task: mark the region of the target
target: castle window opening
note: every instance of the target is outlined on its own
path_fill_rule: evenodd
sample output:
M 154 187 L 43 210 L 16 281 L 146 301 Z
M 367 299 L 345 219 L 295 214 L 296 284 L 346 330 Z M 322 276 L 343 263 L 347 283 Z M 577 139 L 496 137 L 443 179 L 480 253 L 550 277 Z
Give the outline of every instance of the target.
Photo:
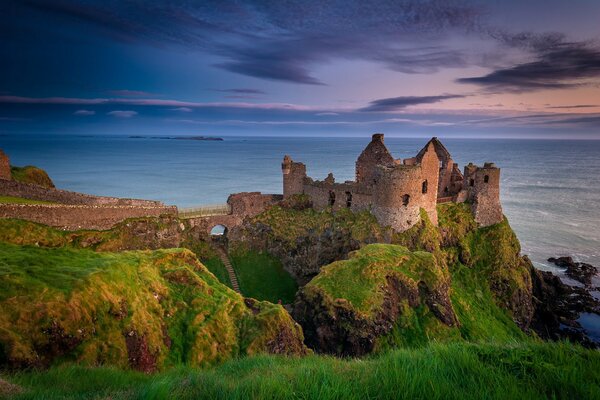
M 490 176 L 486 175 L 484 177 L 484 183 L 488 183 L 489 181 L 489 177 Z
M 349 208 L 351 207 L 352 203 L 352 193 L 348 191 L 346 193 L 346 207 Z
M 424 182 L 423 180 L 422 187 L 422 193 L 425 194 L 427 193 L 428 189 L 428 182 L 426 179 Z
M 335 203 L 336 198 L 335 193 L 334 191 L 329 191 L 329 206 L 333 206 Z
M 410 198 L 410 195 L 406 194 L 402 196 L 403 207 L 404 206 L 408 206 Z
M 449 192 L 449 188 L 447 186 L 444 188 L 444 192 L 447 193 Z
M 470 187 L 474 186 L 474 179 L 470 179 L 469 184 L 469 186 L 472 186 Z
M 440 168 L 444 168 L 443 162 L 441 159 L 439 162 L 439 166 Z

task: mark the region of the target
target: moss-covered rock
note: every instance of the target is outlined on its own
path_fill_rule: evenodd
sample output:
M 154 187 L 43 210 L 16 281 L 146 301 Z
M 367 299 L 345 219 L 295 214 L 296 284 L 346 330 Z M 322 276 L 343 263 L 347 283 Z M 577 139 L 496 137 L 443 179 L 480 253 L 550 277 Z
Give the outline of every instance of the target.
M 426 308 L 440 323 L 450 327 L 458 325 L 449 297 L 449 275 L 444 267 L 438 264 L 434 256 L 426 252 L 412 252 L 403 246 L 379 244 L 371 244 L 351 253 L 348 260 L 336 262 L 322 268 L 320 273 L 310 282 L 300 290 L 294 306 L 293 316 L 304 328 L 308 345 L 320 351 L 342 355 L 359 355 L 371 352 L 377 345 L 379 338 L 389 333 L 401 318 L 405 318 L 416 308 Z
M 243 225 L 232 237 L 232 247 L 241 245 L 252 250 L 268 252 L 282 261 L 284 266 L 301 284 L 305 283 L 318 273 L 321 267 L 334 261 L 346 258 L 349 252 L 359 249 L 364 244 L 390 241 L 391 230 L 382 228 L 377 222 L 374 216 L 367 211 L 354 213 L 347 209 L 334 212 L 330 210 L 318 211 L 311 208 L 294 207 L 295 202 L 289 207 L 275 206 L 247 221 Z
M 54 188 L 55 186 L 47 172 L 37 167 L 33 166 L 29 166 L 21 167 L 11 166 L 11 175 L 13 180 L 24 183 L 33 184 L 49 188 Z
M 45 366 L 62 361 L 74 361 L 90 365 L 104 364 L 150 371 L 178 364 L 205 366 L 243 355 L 261 353 L 305 354 L 302 330 L 282 307 L 267 302 L 245 301 L 241 296 L 222 284 L 187 250 L 130 251 L 118 253 L 100 253 L 87 250 L 63 248 L 53 249 L 0 244 L 0 364 L 14 367 Z

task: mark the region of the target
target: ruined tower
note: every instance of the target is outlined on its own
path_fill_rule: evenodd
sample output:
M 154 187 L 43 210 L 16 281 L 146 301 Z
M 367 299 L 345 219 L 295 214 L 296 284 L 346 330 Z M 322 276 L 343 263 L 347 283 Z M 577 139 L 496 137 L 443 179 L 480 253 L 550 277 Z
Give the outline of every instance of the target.
M 464 187 L 467 191 L 467 201 L 471 203 L 472 211 L 476 222 L 483 227 L 498 223 L 503 220 L 503 215 L 500 200 L 500 169 L 496 167 L 494 163 L 485 163 L 483 167 L 479 167 L 471 163 L 464 168 Z
M 372 135 L 372 140 L 359 156 L 356 162 L 356 183 L 370 185 L 375 184 L 376 174 L 376 167 L 380 165 L 387 166 L 393 166 L 395 162 L 384 143 L 384 135 L 381 133 L 376 133 Z
M 306 168 L 305 164 L 293 161 L 289 155 L 285 155 L 282 163 L 283 183 L 283 194 L 285 199 L 294 194 L 299 194 L 303 193 L 303 188 L 304 180 L 306 177 Z
M 0 148 L 0 179 L 11 180 L 11 173 L 10 162 L 8 157 Z
M 433 137 L 423 149 L 417 154 L 416 158 L 418 161 L 422 157 L 425 150 L 431 144 L 439 160 L 439 172 L 438 197 L 447 197 L 454 196 L 462 189 L 463 181 L 463 176 L 458 166 L 454 161 L 446 148 L 437 137 Z
M 424 208 L 433 224 L 437 225 L 437 196 L 439 165 L 439 161 L 432 143 L 428 143 L 419 155 L 419 160 L 411 159 L 405 164 L 397 164 L 393 166 L 381 166 L 377 168 L 376 182 L 373 187 L 373 199 L 372 212 L 382 226 L 390 226 L 397 231 L 405 231 L 420 221 L 420 209 Z

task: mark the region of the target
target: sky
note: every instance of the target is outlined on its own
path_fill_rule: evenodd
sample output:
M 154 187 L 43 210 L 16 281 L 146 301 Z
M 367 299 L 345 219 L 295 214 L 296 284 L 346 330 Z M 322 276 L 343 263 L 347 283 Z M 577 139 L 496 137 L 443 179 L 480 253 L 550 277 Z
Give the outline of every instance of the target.
M 244 136 L 367 136 L 376 131 L 398 136 L 482 137 L 600 139 L 600 0 L 515 0 L 277 1 L 5 0 L 0 1 L 0 134 L 82 134 Z

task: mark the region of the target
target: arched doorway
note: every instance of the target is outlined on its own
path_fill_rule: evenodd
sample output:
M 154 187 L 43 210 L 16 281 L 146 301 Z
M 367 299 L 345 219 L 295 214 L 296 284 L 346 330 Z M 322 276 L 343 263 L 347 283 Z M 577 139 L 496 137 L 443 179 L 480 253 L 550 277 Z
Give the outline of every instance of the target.
M 227 237 L 228 228 L 225 226 L 220 224 L 216 224 L 210 231 L 210 238 L 216 241 L 222 242 L 226 241 Z

